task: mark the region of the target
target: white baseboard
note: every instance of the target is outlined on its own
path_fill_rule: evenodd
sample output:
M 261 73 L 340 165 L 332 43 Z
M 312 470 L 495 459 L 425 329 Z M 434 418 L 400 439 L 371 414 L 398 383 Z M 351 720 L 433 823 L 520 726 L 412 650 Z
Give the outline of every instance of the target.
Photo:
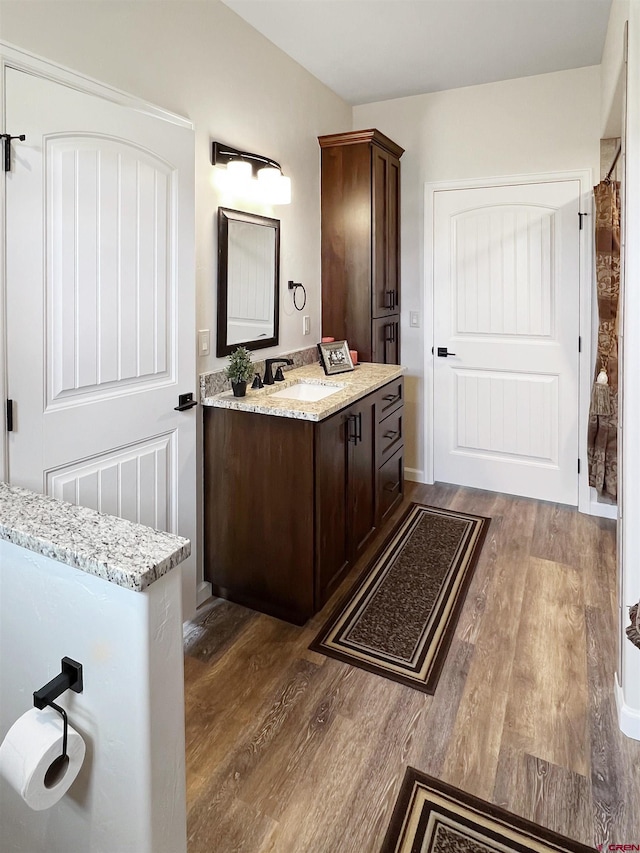
M 199 607 L 207 600 L 212 596 L 212 587 L 210 582 L 203 581 L 198 584 L 196 600 L 196 606 Z
M 405 479 L 414 482 L 422 483 L 426 483 L 424 471 L 416 469 L 410 468 L 405 467 L 404 471 Z
M 624 696 L 616 673 L 615 680 L 615 696 L 618 715 L 618 721 L 620 730 L 628 737 L 640 741 L 640 712 L 629 707 L 624 701 Z
M 614 504 L 609 504 L 601 503 L 596 500 L 591 500 L 589 507 L 589 515 L 617 520 L 618 507 Z

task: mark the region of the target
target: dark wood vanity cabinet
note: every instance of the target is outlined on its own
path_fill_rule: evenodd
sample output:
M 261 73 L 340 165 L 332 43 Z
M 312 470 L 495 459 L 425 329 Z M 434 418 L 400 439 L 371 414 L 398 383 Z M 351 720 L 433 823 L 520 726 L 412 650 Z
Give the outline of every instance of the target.
M 322 334 L 348 340 L 350 348 L 358 350 L 360 361 L 399 363 L 400 259 L 400 158 L 405 151 L 376 129 L 319 137 L 321 152 L 322 278 Z
M 301 625 L 325 604 L 349 570 L 403 498 L 402 448 L 403 381 L 401 377 L 322 421 L 314 422 L 218 408 L 204 408 L 205 491 L 205 578 L 211 582 L 214 594 Z

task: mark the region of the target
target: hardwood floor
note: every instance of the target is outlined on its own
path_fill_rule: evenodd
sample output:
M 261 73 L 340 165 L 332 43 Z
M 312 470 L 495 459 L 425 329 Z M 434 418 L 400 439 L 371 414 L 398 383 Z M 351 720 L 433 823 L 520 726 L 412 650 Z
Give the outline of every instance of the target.
M 617 643 L 614 618 L 616 602 L 615 523 L 585 516 L 568 507 L 441 484 L 426 487 L 408 483 L 407 498 L 492 517 L 492 522 L 436 693 L 433 697 L 307 650 L 309 644 L 334 606 L 374 553 L 375 542 L 323 611 L 302 629 L 218 599 L 206 606 L 185 635 L 188 831 L 190 853 L 374 853 L 380 847 L 407 764 L 586 844 L 640 844 L 640 743 L 627 739 L 617 727 L 613 687 Z

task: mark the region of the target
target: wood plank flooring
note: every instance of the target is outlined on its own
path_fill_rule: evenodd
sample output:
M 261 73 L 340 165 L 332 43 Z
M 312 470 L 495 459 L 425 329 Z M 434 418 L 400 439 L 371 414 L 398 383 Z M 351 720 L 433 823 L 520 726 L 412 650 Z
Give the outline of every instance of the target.
M 627 739 L 617 728 L 613 683 L 617 645 L 615 619 L 615 523 L 585 516 L 568 507 L 442 484 L 427 486 L 408 484 L 407 499 L 492 517 L 492 522 L 436 693 L 433 697 L 307 650 L 335 603 L 354 582 L 375 551 L 375 542 L 324 610 L 302 629 L 218 599 L 205 606 L 185 633 L 188 831 L 189 853 L 373 853 L 380 847 L 407 764 L 586 844 L 640 844 L 640 743 Z

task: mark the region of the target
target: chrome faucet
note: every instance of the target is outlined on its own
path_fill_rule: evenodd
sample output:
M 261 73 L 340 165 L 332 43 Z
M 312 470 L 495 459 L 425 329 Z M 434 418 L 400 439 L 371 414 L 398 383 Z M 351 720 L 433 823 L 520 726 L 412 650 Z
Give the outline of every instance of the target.
M 280 364 L 293 365 L 293 359 L 283 358 L 269 358 L 265 360 L 265 372 L 263 381 L 265 385 L 270 385 L 274 384 L 274 379 L 272 371 L 272 366 L 275 364 Z M 276 374 L 276 380 L 279 381 L 285 380 L 283 376 L 280 368 Z

